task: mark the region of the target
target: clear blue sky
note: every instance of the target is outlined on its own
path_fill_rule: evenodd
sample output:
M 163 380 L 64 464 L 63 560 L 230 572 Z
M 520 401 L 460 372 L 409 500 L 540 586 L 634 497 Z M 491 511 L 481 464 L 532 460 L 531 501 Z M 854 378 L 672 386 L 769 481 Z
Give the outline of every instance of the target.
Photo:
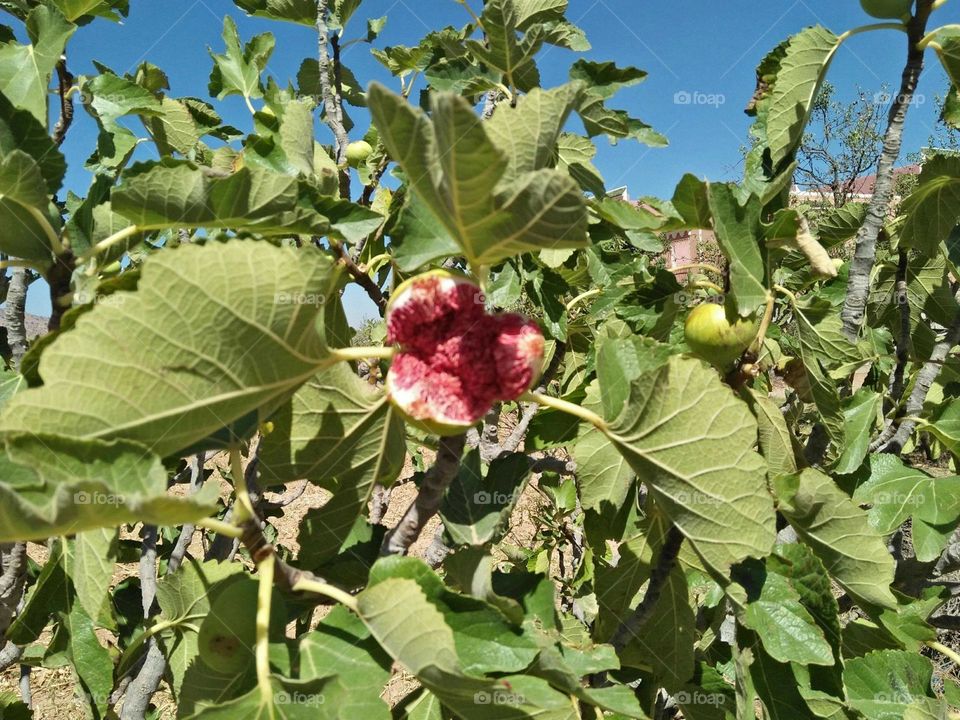
M 584 28 L 593 47 L 587 57 L 641 67 L 650 74 L 645 83 L 621 92 L 611 104 L 645 120 L 670 139 L 670 148 L 651 149 L 630 141 L 612 148 L 601 138 L 596 162 L 610 188 L 627 184 L 632 195 L 670 196 L 677 181 L 686 171 L 713 180 L 740 178 L 740 147 L 745 143 L 750 119 L 741 112 L 754 91 L 756 63 L 779 41 L 808 25 L 821 23 L 838 33 L 872 21 L 861 11 L 858 0 L 571 0 L 567 17 Z M 221 29 L 225 13 L 237 19 L 242 39 L 267 30 L 277 35 L 277 48 L 267 71 L 282 84 L 292 81 L 303 58 L 316 56 L 316 36 L 310 28 L 246 17 L 230 0 L 131 0 L 131 16 L 121 25 L 98 21 L 78 31 L 69 45 L 69 65 L 74 74 L 96 73 L 91 61 L 98 60 L 120 73 L 131 71 L 145 59 L 169 73 L 172 95 L 206 97 L 211 61 L 206 47 L 222 52 Z M 905 54 L 905 34 L 887 31 L 858 36 L 843 45 L 829 75 L 841 98 L 853 96 L 857 85 L 874 91 L 884 84 L 897 88 Z M 469 21 L 464 8 L 453 0 L 365 0 L 347 30 L 347 38 L 364 34 L 366 17 L 388 16 L 388 22 L 376 45 L 413 44 L 428 31 Z M 921 100 L 910 116 L 904 151 L 913 151 L 924 145 L 935 123 L 933 96 L 944 92 L 948 83 L 932 51 L 920 90 Z M 95 143 L 96 125 L 80 108 L 64 148 L 69 164 L 67 188 L 84 195 L 90 179 L 82 164 Z M 393 83 L 391 77 L 369 54 L 369 45 L 357 44 L 349 47 L 342 58 L 360 79 Z M 539 60 L 544 86 L 562 84 L 575 54 L 551 47 Z M 251 119 L 241 100 L 235 97 L 218 104 L 225 121 L 249 131 Z M 960 0 L 953 0 L 933 16 L 937 23 L 960 22 Z M 31 292 L 28 310 L 46 315 L 50 305 L 39 283 Z M 347 305 L 353 319 L 373 312 L 360 296 L 350 293 Z M 675 102 L 679 92 L 698 97 L 700 102 L 685 104 Z M 325 128 L 317 127 L 321 142 L 332 141 Z M 367 118 L 352 110 L 359 127 Z M 482 0 L 469 0 L 478 11 Z

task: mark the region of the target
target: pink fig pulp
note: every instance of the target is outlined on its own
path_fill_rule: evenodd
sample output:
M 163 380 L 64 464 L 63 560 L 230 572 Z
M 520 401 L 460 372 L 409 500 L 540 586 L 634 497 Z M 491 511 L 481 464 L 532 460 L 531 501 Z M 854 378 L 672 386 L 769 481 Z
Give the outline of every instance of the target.
M 386 385 L 389 398 L 408 418 L 436 435 L 450 435 L 460 433 L 477 423 L 497 401 L 515 400 L 530 388 L 539 376 L 544 352 L 544 338 L 537 324 L 524 316 L 512 313 L 490 314 L 486 312 L 480 287 L 468 278 L 443 271 L 432 271 L 407 280 L 392 294 L 386 313 L 387 342 L 399 346 L 387 376 Z

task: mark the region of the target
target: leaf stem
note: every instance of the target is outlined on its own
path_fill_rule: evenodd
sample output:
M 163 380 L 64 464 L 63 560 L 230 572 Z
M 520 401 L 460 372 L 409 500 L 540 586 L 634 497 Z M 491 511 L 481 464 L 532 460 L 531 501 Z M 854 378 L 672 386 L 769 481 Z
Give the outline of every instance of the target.
M 10 268 L 27 268 L 43 273 L 47 270 L 39 264 L 34 262 L 20 259 L 9 259 L 0 261 L 0 270 L 4 270 Z
M 382 253 L 371 258 L 361 266 L 361 270 L 368 273 L 372 270 L 378 270 L 379 268 L 378 263 L 385 260 L 388 261 L 392 261 L 393 256 L 389 253 Z
M 795 294 L 789 290 L 780 285 L 774 285 L 773 289 L 788 298 L 792 305 L 797 305 L 797 298 Z
M 593 412 L 573 403 L 557 398 L 536 392 L 527 392 L 517 400 L 528 402 L 533 402 L 545 407 L 551 408 L 562 411 L 579 418 L 591 424 L 602 431 L 607 430 L 607 423 L 600 416 Z
M 195 522 L 197 526 L 207 529 L 227 537 L 236 538 L 242 537 L 243 532 L 241 528 L 230 523 L 213 518 L 203 518 Z
M 942 654 L 952 661 L 956 665 L 960 666 L 960 654 L 959 654 L 950 648 L 937 641 L 926 641 L 925 644 L 930 648 Z
M 903 22 L 890 22 L 882 23 L 870 24 L 851 29 L 845 32 L 838 37 L 838 45 L 852 37 L 864 33 L 879 30 L 898 30 L 906 33 L 908 30 L 907 25 Z
M 721 295 L 724 293 L 723 288 L 713 282 L 705 280 L 699 280 L 688 283 L 686 287 L 696 289 L 709 289 Z
M 244 99 L 247 107 L 252 116 L 256 113 L 256 110 L 252 104 L 251 99 L 246 95 L 244 95 Z
M 668 272 L 675 273 L 691 270 L 704 270 L 722 276 L 723 272 L 721 269 L 714 265 L 706 263 L 694 263 L 677 266 L 672 268 L 667 268 Z
M 234 508 L 233 520 L 237 526 L 241 525 L 249 519 L 256 518 L 256 513 L 248 491 L 242 465 L 239 446 L 234 445 L 230 449 L 230 465 L 233 478 L 233 483 L 238 507 Z
M 78 264 L 89 259 L 143 231 L 137 225 L 131 225 L 113 234 L 97 243 L 80 255 L 77 259 Z
M 272 701 L 273 690 L 270 680 L 269 653 L 269 639 L 271 606 L 273 587 L 275 555 L 269 552 L 257 565 L 259 577 L 258 596 L 256 619 L 256 639 L 255 654 L 257 681 L 263 703 L 268 707 Z
M 295 592 L 306 592 L 327 596 L 339 602 L 353 611 L 357 613 L 357 603 L 356 598 L 345 591 L 330 584 L 319 580 L 314 580 L 306 578 L 300 578 L 295 583 L 291 589 Z
M 459 4 L 461 4 L 472 18 L 474 22 L 478 28 L 483 29 L 482 23 L 480 19 L 466 1 L 467 0 L 454 0 Z
M 933 42 L 934 38 L 942 31 L 947 30 L 956 30 L 960 29 L 960 24 L 948 24 L 935 29 L 926 34 L 917 44 L 918 49 L 923 49 L 930 47 L 940 48 L 939 44 Z
M 569 312 L 577 305 L 582 302 L 593 297 L 599 296 L 603 290 L 599 288 L 593 288 L 593 289 L 586 291 L 575 297 L 566 305 L 566 311 Z
M 756 352 L 758 359 L 763 347 L 765 337 L 771 322 L 775 306 L 775 296 L 773 292 L 768 292 L 765 310 L 757 336 L 752 344 L 752 348 Z
M 51 251 L 56 255 L 63 255 L 63 248 L 58 235 L 47 218 L 38 208 L 28 205 L 22 205 L 43 229 L 47 237 Z
M 397 352 L 396 348 L 388 346 L 374 346 L 370 347 L 354 347 L 334 349 L 331 353 L 331 357 L 336 361 L 349 361 L 371 359 L 391 359 Z

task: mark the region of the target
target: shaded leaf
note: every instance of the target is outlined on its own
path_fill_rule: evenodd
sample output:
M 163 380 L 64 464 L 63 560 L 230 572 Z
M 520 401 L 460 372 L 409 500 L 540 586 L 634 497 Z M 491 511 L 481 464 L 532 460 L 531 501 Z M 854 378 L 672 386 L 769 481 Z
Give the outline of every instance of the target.
M 46 385 L 17 394 L 0 417 L 0 431 L 50 433 L 80 439 L 126 439 L 140 442 L 163 457 L 198 447 L 222 446 L 248 435 L 329 360 L 326 345 L 314 324 L 323 299 L 330 295 L 333 276 L 331 262 L 318 251 L 301 252 L 254 241 L 235 241 L 224 244 L 190 245 L 157 254 L 146 263 L 136 292 L 115 293 L 109 303 L 100 303 L 43 352 L 39 369 Z M 110 375 L 103 373 L 105 364 L 111 367 Z

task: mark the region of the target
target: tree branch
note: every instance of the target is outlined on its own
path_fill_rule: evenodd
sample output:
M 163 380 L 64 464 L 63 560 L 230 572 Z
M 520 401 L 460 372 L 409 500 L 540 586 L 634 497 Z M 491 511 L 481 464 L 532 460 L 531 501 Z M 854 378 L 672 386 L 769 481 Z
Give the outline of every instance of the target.
M 902 247 L 899 251 L 896 281 L 895 298 L 899 312 L 900 325 L 896 337 L 896 365 L 890 381 L 890 393 L 886 401 L 888 411 L 896 407 L 902 397 L 905 388 L 904 377 L 906 368 L 909 362 L 911 329 L 910 310 L 907 286 L 908 254 Z
M 324 110 L 324 120 L 333 133 L 335 140 L 334 150 L 339 172 L 340 195 L 342 199 L 350 200 L 350 174 L 346 169 L 346 152 L 349 141 L 343 121 L 341 99 L 336 87 L 331 84 L 330 34 L 327 24 L 328 0 L 317 0 L 317 10 L 316 25 L 318 36 L 318 64 L 321 93 L 321 100 Z M 339 74 L 339 69 L 334 62 L 334 75 Z
M 0 650 L 7 644 L 5 633 L 12 621 L 20 602 L 26 577 L 26 542 L 0 544 Z
M 675 526 L 671 525 L 666 534 L 656 564 L 652 569 L 647 589 L 641 602 L 629 617 L 621 623 L 611 638 L 610 642 L 618 654 L 622 652 L 631 639 L 638 633 L 653 611 L 671 572 L 676 563 L 683 540 L 683 536 Z
M 385 313 L 388 299 L 374 280 L 358 266 L 341 242 L 331 239 L 331 245 L 339 255 L 339 261 L 358 285 L 365 290 L 370 299 L 376 304 L 382 317 Z
M 532 473 L 553 472 L 562 475 L 575 475 L 577 470 L 576 462 L 572 460 L 565 460 L 551 456 L 546 456 L 539 458 L 530 458 L 530 469 Z
M 416 541 L 427 522 L 438 510 L 445 492 L 458 471 L 465 443 L 465 434 L 441 438 L 435 462 L 425 475 L 416 498 L 411 503 L 396 526 L 387 532 L 381 548 L 381 555 L 405 554 L 411 545 Z
M 119 686 L 117 691 L 111 698 L 111 702 L 116 703 L 122 695 L 124 700 L 120 715 L 121 720 L 143 720 L 151 700 L 159 685 L 167 666 L 166 660 L 155 638 L 151 637 L 148 641 L 146 656 L 136 675 Z M 156 590 L 156 527 L 144 526 L 144 551 L 141 557 L 140 572 L 144 618 L 150 617 Z M 167 565 L 166 575 L 174 573 L 180 567 L 195 530 L 194 524 L 186 524 L 182 528 Z M 191 474 L 190 495 L 199 490 L 204 480 L 203 468 L 205 463 L 205 453 L 201 452 L 190 460 L 188 467 Z M 147 527 L 153 527 L 153 533 L 147 533 Z
M 152 696 L 158 688 L 166 662 L 155 637 L 149 637 L 146 657 L 138 673 L 127 686 L 120 714 L 121 720 L 144 720 Z M 146 622 L 151 617 L 157 589 L 156 543 L 158 535 L 157 527 L 153 525 L 144 525 L 141 531 L 142 545 L 139 572 L 141 587 L 143 617 Z
M 12 271 L 9 283 L 4 313 L 8 344 L 11 350 L 11 364 L 14 369 L 18 370 L 23 356 L 26 352 L 28 345 L 25 324 L 25 305 L 30 282 L 29 269 L 21 267 L 15 267 Z
M 855 254 L 851 263 L 846 297 L 841 315 L 844 334 L 853 342 L 859 336 L 865 313 L 872 269 L 874 265 L 878 235 L 887 217 L 894 190 L 894 168 L 900 154 L 905 121 L 908 109 L 913 99 L 924 64 L 924 49 L 917 46 L 924 36 L 934 0 L 918 0 L 915 14 L 909 22 L 907 36 L 908 49 L 907 60 L 902 76 L 900 90 L 890 109 L 882 154 L 879 160 L 874 191 L 867 210 L 866 220 L 857 233 Z
M 5 642 L 0 651 L 0 672 L 4 671 L 11 666 L 19 661 L 23 652 L 23 648 L 10 642 Z
M 894 454 L 899 454 L 911 436 L 917 424 L 912 418 L 921 414 L 928 392 L 938 376 L 949 351 L 960 342 L 960 312 L 958 312 L 944 339 L 936 344 L 928 361 L 923 365 L 916 378 L 914 386 L 900 417 L 905 418 L 899 425 L 893 422 L 875 442 L 871 444 L 870 450 Z
M 58 93 L 60 100 L 60 114 L 52 135 L 54 143 L 58 148 L 65 141 L 66 135 L 72 124 L 74 116 L 74 106 L 72 98 L 67 96 L 73 84 L 74 78 L 67 68 L 65 55 L 60 58 L 56 66 L 56 70 L 58 78 Z

